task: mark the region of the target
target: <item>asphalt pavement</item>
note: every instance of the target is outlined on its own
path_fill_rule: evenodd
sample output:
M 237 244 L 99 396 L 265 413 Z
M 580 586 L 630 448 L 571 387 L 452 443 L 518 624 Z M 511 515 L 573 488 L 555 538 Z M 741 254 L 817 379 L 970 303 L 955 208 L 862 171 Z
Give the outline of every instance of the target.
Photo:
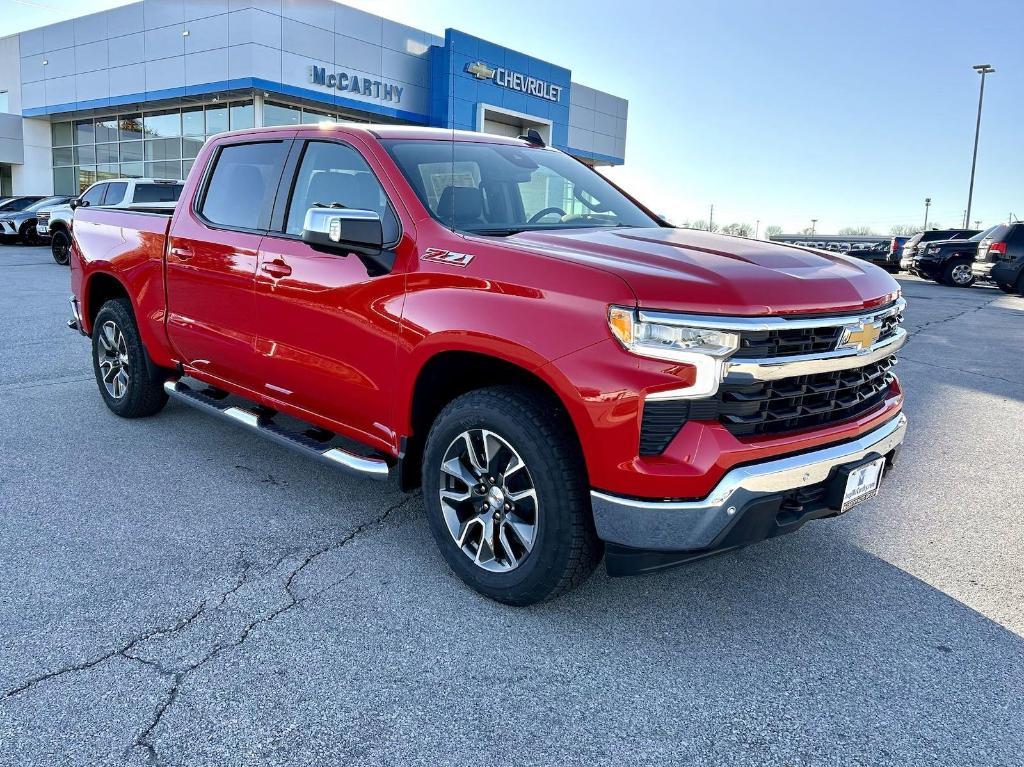
M 554 602 L 521 610 L 476 596 L 448 571 L 429 536 L 420 497 L 403 495 L 393 486 L 341 478 L 327 469 L 174 402 L 151 420 L 121 421 L 104 407 L 93 380 L 87 341 L 66 329 L 69 271 L 53 263 L 46 248 L 4 247 L 0 257 L 0 765 L 661 765 L 1008 765 L 1024 763 L 1024 299 L 986 288 L 954 289 L 902 278 L 911 340 L 897 369 L 905 388 L 910 429 L 899 465 L 877 499 L 838 519 L 813 522 L 794 535 L 654 576 L 611 580 L 600 570 L 582 588 Z

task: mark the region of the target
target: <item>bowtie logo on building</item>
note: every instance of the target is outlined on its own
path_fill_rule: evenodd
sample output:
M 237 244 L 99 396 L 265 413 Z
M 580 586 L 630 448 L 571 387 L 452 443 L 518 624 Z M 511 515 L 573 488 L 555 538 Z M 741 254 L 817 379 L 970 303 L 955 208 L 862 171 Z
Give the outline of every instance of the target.
M 493 79 L 495 74 L 495 69 L 489 67 L 484 63 L 479 61 L 466 65 L 466 72 L 481 80 Z

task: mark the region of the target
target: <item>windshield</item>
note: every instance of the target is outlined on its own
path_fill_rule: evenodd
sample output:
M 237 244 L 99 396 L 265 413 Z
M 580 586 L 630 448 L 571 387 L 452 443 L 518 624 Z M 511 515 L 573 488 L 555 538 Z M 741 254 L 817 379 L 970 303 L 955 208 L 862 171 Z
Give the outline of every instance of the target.
M 588 227 L 652 227 L 660 225 L 597 173 L 567 155 L 548 149 L 489 143 L 435 141 L 387 141 L 385 146 L 422 202 L 436 219 L 456 230 L 480 234 L 503 235 L 524 231 L 572 229 Z
M 969 238 L 969 241 L 979 242 L 989 235 L 995 230 L 999 228 L 999 225 L 995 225 Z
M 66 202 L 67 198 L 61 197 L 52 197 L 48 198 L 45 198 L 29 206 L 24 210 L 31 212 L 40 210 L 41 208 Z

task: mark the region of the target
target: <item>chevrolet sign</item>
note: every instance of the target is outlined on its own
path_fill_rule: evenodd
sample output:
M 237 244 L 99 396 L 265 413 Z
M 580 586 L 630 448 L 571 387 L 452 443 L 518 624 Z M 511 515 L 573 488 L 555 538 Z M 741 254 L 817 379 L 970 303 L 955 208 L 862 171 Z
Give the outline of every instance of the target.
M 555 102 L 559 101 L 564 87 L 500 67 L 493 68 L 482 62 L 478 61 L 466 65 L 465 71 L 480 80 L 491 80 L 498 86 Z
M 326 68 L 313 65 L 311 69 L 311 82 L 316 85 L 375 98 L 387 101 L 400 102 L 404 87 L 365 77 L 361 77 L 347 72 L 327 73 Z

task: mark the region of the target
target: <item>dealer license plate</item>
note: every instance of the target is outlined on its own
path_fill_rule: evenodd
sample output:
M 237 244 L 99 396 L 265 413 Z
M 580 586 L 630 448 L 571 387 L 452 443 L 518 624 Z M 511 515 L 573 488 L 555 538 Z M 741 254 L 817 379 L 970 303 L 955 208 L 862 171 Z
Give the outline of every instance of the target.
M 850 472 L 848 476 L 841 509 L 841 513 L 848 511 L 852 507 L 873 497 L 877 494 L 882 477 L 885 462 L 885 458 L 879 458 L 856 468 Z

